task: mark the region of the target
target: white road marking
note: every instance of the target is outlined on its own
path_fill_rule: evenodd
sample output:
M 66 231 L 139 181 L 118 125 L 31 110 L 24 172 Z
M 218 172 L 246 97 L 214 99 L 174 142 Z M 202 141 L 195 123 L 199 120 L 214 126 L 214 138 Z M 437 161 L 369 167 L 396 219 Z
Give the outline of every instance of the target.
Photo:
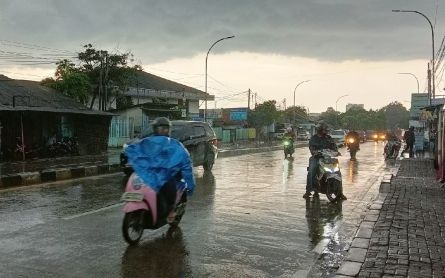
M 115 208 L 123 205 L 123 203 L 118 203 L 113 205 L 112 205 L 98 209 L 82 213 L 62 218 L 64 220 L 70 220 L 84 216 L 89 215 L 100 212 Z

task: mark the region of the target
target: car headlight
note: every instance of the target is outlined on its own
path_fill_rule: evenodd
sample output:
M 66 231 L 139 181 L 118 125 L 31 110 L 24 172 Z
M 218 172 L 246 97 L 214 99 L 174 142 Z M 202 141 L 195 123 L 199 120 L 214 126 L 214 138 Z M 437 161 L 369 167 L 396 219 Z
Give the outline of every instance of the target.
M 129 145 L 125 143 L 124 145 L 123 143 L 123 150 L 127 150 L 126 149 Z
M 378 135 L 373 135 L 373 138 L 378 138 Z

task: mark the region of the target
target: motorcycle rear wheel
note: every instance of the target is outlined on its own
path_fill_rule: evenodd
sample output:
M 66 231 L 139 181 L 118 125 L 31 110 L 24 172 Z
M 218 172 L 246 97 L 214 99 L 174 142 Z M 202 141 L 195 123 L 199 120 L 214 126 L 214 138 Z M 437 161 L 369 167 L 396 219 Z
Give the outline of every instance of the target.
M 144 212 L 141 210 L 137 210 L 137 211 L 126 213 L 124 217 L 122 228 L 123 236 L 126 242 L 130 245 L 136 245 L 140 240 L 143 234 L 144 229 L 143 224 L 143 220 Z
M 334 179 L 330 179 L 332 180 L 329 180 L 326 188 L 326 194 L 329 201 L 333 203 L 334 203 L 341 199 L 340 198 L 342 193 L 342 186 L 340 181 Z

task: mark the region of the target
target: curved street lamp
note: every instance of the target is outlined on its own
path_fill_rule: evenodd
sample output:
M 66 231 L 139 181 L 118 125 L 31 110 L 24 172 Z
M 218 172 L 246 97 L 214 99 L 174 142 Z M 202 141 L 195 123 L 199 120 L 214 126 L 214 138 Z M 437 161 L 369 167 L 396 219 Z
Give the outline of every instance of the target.
M 418 78 L 414 74 L 406 72 L 407 73 L 399 73 L 397 74 L 404 75 L 409 75 L 413 76 L 416 80 L 417 84 L 417 91 L 418 95 L 420 91 L 419 88 L 419 82 Z
M 204 121 L 208 120 L 207 119 L 207 100 L 208 96 L 207 89 L 207 70 L 208 56 L 212 48 L 219 42 L 223 40 L 234 38 L 236 36 L 227 36 L 229 37 L 225 37 L 218 40 L 213 43 L 208 50 L 206 55 L 205 66 L 205 104 L 204 117 Z
M 432 97 L 435 98 L 435 44 L 434 33 L 434 29 L 433 25 L 428 17 L 424 14 L 418 11 L 414 10 L 392 10 L 392 12 L 411 13 L 415 13 L 420 15 L 425 18 L 428 22 L 431 28 L 432 38 L 432 83 Z M 431 94 L 430 96 L 430 105 L 431 103 Z
M 293 112 L 294 116 L 294 123 L 295 125 L 296 117 L 296 113 L 295 109 L 296 105 L 296 98 L 295 96 L 296 90 L 301 84 L 312 81 L 310 80 L 307 80 L 303 81 L 297 84 L 294 90 L 293 94 L 293 98 L 294 114 Z
M 335 111 L 337 111 L 337 105 L 339 100 L 347 96 L 348 96 L 350 95 L 347 94 L 343 95 L 337 98 L 336 103 L 336 107 Z

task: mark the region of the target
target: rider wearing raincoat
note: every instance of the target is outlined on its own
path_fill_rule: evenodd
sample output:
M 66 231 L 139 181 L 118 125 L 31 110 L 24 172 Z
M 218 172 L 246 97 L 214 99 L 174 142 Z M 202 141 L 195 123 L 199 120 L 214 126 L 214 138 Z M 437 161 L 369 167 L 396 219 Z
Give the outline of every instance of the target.
M 171 123 L 166 117 L 156 118 L 152 125 L 154 134 L 128 146 L 125 152 L 128 158 L 128 161 L 136 173 L 143 181 L 148 186 L 164 198 L 168 207 L 169 211 L 173 211 L 175 205 L 177 190 L 186 188 L 189 195 L 193 193 L 195 186 L 195 182 L 192 169 L 192 162 L 189 154 L 181 142 L 173 138 L 169 138 Z

